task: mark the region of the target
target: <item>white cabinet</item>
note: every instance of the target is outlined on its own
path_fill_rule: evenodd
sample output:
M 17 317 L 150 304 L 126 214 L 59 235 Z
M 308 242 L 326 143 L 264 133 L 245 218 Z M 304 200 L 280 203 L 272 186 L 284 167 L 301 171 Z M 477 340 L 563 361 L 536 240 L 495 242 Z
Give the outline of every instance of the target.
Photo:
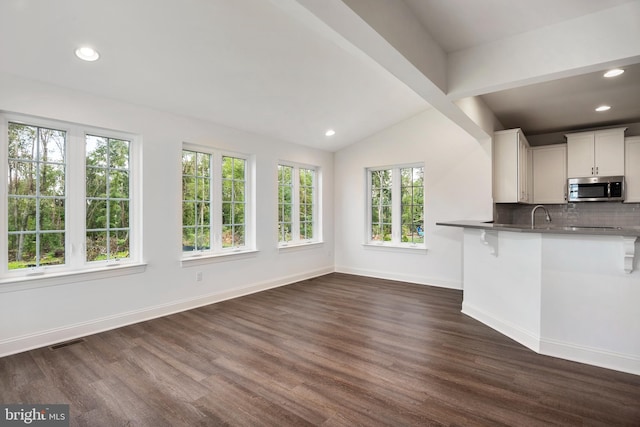
M 531 177 L 532 170 L 530 166 L 532 159 L 529 144 L 520 128 L 495 132 L 493 149 L 494 155 L 494 203 L 529 203 L 532 198 L 533 183 Z
M 533 159 L 533 203 L 539 204 L 562 203 L 566 203 L 567 179 L 567 144 L 557 144 L 548 146 L 536 147 L 531 148 Z
M 578 177 L 624 175 L 624 150 L 625 146 L 624 139 L 624 132 L 627 128 L 616 128 L 596 131 L 584 132 L 569 134 L 565 135 L 567 139 L 567 169 L 568 177 L 573 178 Z
M 626 193 L 625 202 L 640 202 L 640 136 L 634 136 L 625 138 L 625 191 Z

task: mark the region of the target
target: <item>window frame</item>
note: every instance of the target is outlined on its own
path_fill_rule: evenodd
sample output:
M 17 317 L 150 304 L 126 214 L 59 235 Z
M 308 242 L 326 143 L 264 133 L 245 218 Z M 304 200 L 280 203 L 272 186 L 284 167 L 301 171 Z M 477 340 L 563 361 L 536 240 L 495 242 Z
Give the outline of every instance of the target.
M 125 132 L 105 129 L 89 125 L 62 121 L 15 113 L 0 112 L 0 140 L 2 148 L 0 152 L 0 173 L 7 178 L 8 170 L 8 139 L 9 123 L 65 131 L 65 189 L 64 193 L 65 207 L 65 263 L 57 265 L 9 269 L 8 262 L 8 238 L 3 238 L 0 242 L 0 255 L 2 259 L 0 266 L 0 282 L 4 289 L 10 289 L 4 284 L 16 282 L 20 283 L 32 281 L 46 285 L 74 282 L 69 276 L 93 277 L 95 272 L 100 277 L 105 277 L 143 271 L 141 235 L 142 227 L 140 194 L 141 174 L 141 154 L 140 139 L 137 135 Z M 94 261 L 86 261 L 86 135 L 96 135 L 102 137 L 129 141 L 129 257 L 124 259 L 113 259 Z M 8 237 L 8 189 L 6 183 L 0 187 L 0 205 L 3 212 L 0 219 L 0 227 L 5 236 Z M 111 272 L 103 274 L 107 269 Z
M 278 197 L 276 205 L 278 210 L 276 223 L 277 225 L 277 239 L 279 248 L 286 248 L 316 244 L 322 242 L 321 207 L 320 203 L 321 199 L 321 168 L 318 166 L 288 161 L 278 160 L 276 167 L 276 175 L 277 193 Z M 292 207 L 291 216 L 291 231 L 292 239 L 287 241 L 281 240 L 279 211 L 280 207 L 280 174 L 279 176 L 280 166 L 292 168 L 292 194 L 291 203 Z M 306 239 L 300 239 L 300 228 L 301 224 L 300 215 L 300 209 L 301 205 L 300 196 L 300 169 L 313 171 L 312 200 L 312 213 L 313 219 L 312 223 L 313 237 Z
M 365 236 L 364 241 L 364 245 L 371 246 L 410 249 L 426 249 L 426 238 L 421 242 L 402 242 L 402 179 L 401 170 L 408 168 L 422 168 L 424 177 L 424 162 L 386 166 L 370 167 L 365 169 L 366 191 Z M 373 203 L 372 190 L 372 173 L 381 170 L 390 170 L 392 175 L 391 190 L 391 240 L 387 241 L 375 240 L 372 239 L 373 220 L 372 215 Z M 423 197 L 422 212 L 423 223 L 422 226 L 424 231 L 424 220 L 426 211 L 425 196 L 426 194 L 424 178 L 423 177 L 422 190 Z
M 220 149 L 213 147 L 183 142 L 180 153 L 180 178 L 182 182 L 183 151 L 190 151 L 210 155 L 210 166 L 209 189 L 210 205 L 209 224 L 210 230 L 209 249 L 188 251 L 181 250 L 181 261 L 183 266 L 188 264 L 213 262 L 217 259 L 223 259 L 230 255 L 244 255 L 256 252 L 255 239 L 255 159 L 253 155 Z M 245 161 L 244 227 L 244 245 L 240 246 L 224 247 L 222 242 L 223 220 L 223 189 L 222 164 L 224 156 L 240 159 Z M 184 225 L 182 212 L 182 204 L 184 200 L 184 193 L 181 188 L 180 195 L 180 201 L 181 211 L 180 220 L 181 240 L 183 244 Z

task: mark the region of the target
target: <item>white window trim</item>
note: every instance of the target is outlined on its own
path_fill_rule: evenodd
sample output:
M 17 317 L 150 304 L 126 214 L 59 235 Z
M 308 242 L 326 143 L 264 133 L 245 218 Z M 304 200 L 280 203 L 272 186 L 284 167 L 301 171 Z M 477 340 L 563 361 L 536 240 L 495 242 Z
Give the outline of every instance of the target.
M 322 212 L 321 204 L 322 194 L 321 186 L 322 180 L 321 168 L 318 166 L 288 161 L 278 160 L 276 170 L 277 171 L 278 166 L 287 166 L 293 168 L 292 213 L 292 235 L 294 238 L 290 241 L 282 242 L 278 233 L 278 246 L 279 250 L 283 250 L 314 245 L 323 243 L 322 232 L 322 222 L 320 213 Z M 313 225 L 314 235 L 312 239 L 299 239 L 300 226 L 299 211 L 300 213 L 299 192 L 299 169 L 307 169 L 315 171 L 314 178 Z M 277 185 L 279 185 L 279 179 L 276 179 Z M 278 199 L 276 205 L 280 204 Z
M 401 197 L 397 197 L 401 194 L 401 177 L 400 170 L 404 168 L 413 168 L 420 167 L 425 168 L 423 162 L 365 168 L 365 192 L 367 199 L 366 203 L 364 241 L 362 246 L 370 248 L 379 248 L 422 251 L 426 253 L 426 235 L 424 243 L 404 242 L 401 241 L 402 229 L 402 218 Z M 381 170 L 392 170 L 392 241 L 377 241 L 371 240 L 372 218 L 371 213 L 372 209 L 371 190 L 371 172 Z M 423 202 L 423 218 L 426 205 Z M 427 194 L 426 193 L 423 181 L 423 194 Z
M 0 197 L 3 213 L 0 217 L 0 227 L 4 236 L 0 241 L 0 285 L 4 291 L 17 288 L 7 284 L 16 284 L 20 289 L 68 283 L 79 280 L 107 277 L 137 272 L 144 269 L 146 264 L 142 262 L 141 175 L 141 138 L 134 134 L 100 128 L 93 126 L 54 120 L 21 114 L 0 112 L 0 173 L 6 180 L 8 157 L 8 122 L 62 130 L 66 132 L 65 211 L 65 264 L 61 265 L 13 270 L 8 270 L 8 240 L 6 236 L 8 226 L 7 203 L 8 197 L 6 185 L 0 185 Z M 130 220 L 130 257 L 126 259 L 116 259 L 101 261 L 86 261 L 85 248 L 86 217 L 85 198 L 85 138 L 87 134 L 130 140 L 129 176 Z
M 255 228 L 256 218 L 255 171 L 255 156 L 248 154 L 219 149 L 214 147 L 184 142 L 180 151 L 188 150 L 212 155 L 212 162 L 213 166 L 210 186 L 212 206 L 211 211 L 211 222 L 212 244 L 211 249 L 188 252 L 182 252 L 181 259 L 181 266 L 185 267 L 218 262 L 249 256 L 258 252 L 256 248 Z M 240 158 L 246 160 L 245 175 L 246 184 L 245 195 L 245 246 L 237 247 L 222 248 L 222 183 L 221 174 L 223 157 L 231 157 Z M 180 191 L 178 204 L 182 207 L 182 191 Z M 182 171 L 182 154 L 179 159 L 180 165 L 179 171 Z M 180 215 L 180 230 L 182 230 L 182 215 Z

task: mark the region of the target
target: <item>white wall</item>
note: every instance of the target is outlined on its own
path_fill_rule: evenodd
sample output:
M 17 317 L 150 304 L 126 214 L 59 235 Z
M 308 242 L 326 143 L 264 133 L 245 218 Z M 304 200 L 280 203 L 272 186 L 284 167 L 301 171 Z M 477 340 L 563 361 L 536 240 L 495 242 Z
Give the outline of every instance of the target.
M 273 140 L 209 123 L 50 86 L 0 73 L 0 110 L 118 130 L 140 135 L 142 140 L 143 186 L 143 238 L 144 260 L 147 264 L 146 272 L 117 278 L 76 282 L 24 290 L 0 291 L 0 356 L 60 341 L 133 322 L 283 284 L 333 271 L 334 226 L 333 215 L 333 153 Z M 255 155 L 257 174 L 257 255 L 194 267 L 181 268 L 181 202 L 180 167 L 181 145 L 183 141 Z M 277 193 L 276 166 L 279 159 L 321 166 L 323 178 L 323 209 L 324 244 L 300 250 L 277 251 Z M 196 271 L 203 272 L 203 281 L 196 282 Z
M 462 219 L 490 220 L 492 216 L 491 181 L 491 140 L 478 142 L 434 109 L 430 109 L 340 151 L 335 154 L 335 217 L 340 219 L 336 224 L 336 271 L 462 289 L 462 231 L 456 228 L 436 226 L 435 222 Z M 366 188 L 365 168 L 370 167 L 410 163 L 425 162 L 425 237 L 428 252 L 379 248 L 365 246 L 366 202 L 362 195 Z

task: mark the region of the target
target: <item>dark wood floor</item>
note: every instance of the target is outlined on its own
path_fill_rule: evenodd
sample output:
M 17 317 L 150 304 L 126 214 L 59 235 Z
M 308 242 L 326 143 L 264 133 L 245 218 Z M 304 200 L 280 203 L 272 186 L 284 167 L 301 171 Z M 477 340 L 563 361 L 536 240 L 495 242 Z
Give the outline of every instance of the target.
M 640 377 L 539 355 L 460 313 L 462 292 L 342 274 L 331 275 L 87 337 L 83 342 L 56 349 L 44 348 L 0 359 L 0 403 L 70 403 L 72 425 L 105 426 L 181 426 L 218 425 L 251 426 L 455 425 L 470 426 L 600 425 L 605 426 L 640 426 Z

